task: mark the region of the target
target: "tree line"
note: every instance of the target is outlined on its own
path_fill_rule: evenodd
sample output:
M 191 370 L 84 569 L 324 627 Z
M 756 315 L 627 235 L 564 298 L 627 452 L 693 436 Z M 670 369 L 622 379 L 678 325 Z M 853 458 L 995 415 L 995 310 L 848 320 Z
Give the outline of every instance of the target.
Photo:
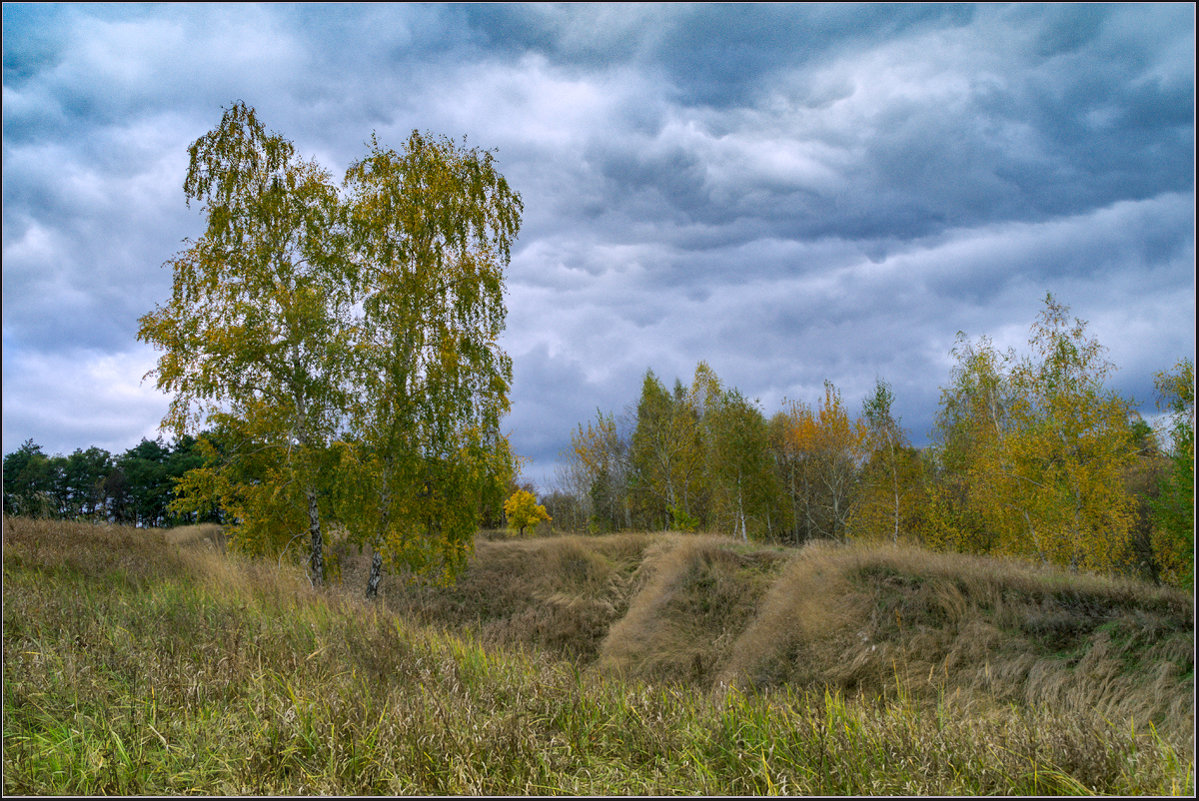
M 1123 572 L 1189 587 L 1193 581 L 1194 375 L 1189 358 L 1158 374 L 1159 408 L 1168 413 L 1169 429 L 1159 434 L 1105 383 L 1115 368 L 1081 320 L 1069 318 L 1069 309 L 1050 296 L 1030 330 L 1028 353 L 998 350 L 985 335 L 974 342 L 961 333 L 953 350 L 955 364 L 942 394 L 929 446 L 916 449 L 895 413 L 891 386 L 880 379 L 856 416 L 830 381 L 816 405 L 790 400 L 770 418 L 735 388 L 725 386 L 707 364 L 700 362 L 689 386 L 677 379 L 670 389 L 649 370 L 634 410 L 620 419 L 602 411 L 574 431 L 556 489 L 544 501 L 558 528 L 593 531 L 628 529 L 726 532 L 740 538 L 798 544 L 815 539 L 909 542 L 956 551 L 1010 555 L 1082 569 Z
M 143 438 L 136 446 L 116 455 L 98 447 L 77 449 L 68 456 L 48 455 L 33 440 L 27 440 L 15 451 L 3 456 L 3 511 L 7 515 L 115 523 L 143 527 L 163 527 L 201 522 L 224 522 L 224 515 L 217 506 L 180 513 L 171 509 L 176 483 L 188 472 L 203 465 L 203 459 L 196 437 L 184 436 L 172 443 Z
M 78 448 L 68 456 L 48 454 L 31 439 L 3 458 L 3 505 L 4 515 L 126 525 L 148 528 L 165 528 L 202 523 L 236 524 L 236 518 L 220 506 L 219 496 L 208 496 L 208 508 L 177 491 L 180 485 L 191 485 L 224 460 L 230 443 L 214 431 L 203 431 L 197 436 L 185 435 L 173 442 L 143 438 L 137 445 L 118 455 L 99 447 Z M 510 471 L 502 493 L 497 490 L 493 500 L 477 507 L 478 526 L 497 530 L 508 523 L 518 530 L 548 519 L 543 507 L 533 503 L 533 485 L 519 483 Z M 331 451 L 323 456 L 327 461 L 337 458 Z M 498 500 L 505 495 L 510 497 L 501 505 Z

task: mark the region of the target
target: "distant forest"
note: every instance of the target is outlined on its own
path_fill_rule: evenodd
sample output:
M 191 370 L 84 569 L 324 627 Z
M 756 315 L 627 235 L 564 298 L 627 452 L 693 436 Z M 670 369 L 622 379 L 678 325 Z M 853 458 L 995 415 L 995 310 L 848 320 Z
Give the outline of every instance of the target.
M 17 450 L 3 456 L 3 511 L 7 515 L 118 523 L 147 527 L 164 527 L 197 522 L 225 522 L 221 511 L 214 506 L 208 514 L 193 512 L 178 514 L 169 509 L 177 480 L 189 471 L 204 464 L 196 437 L 185 436 L 171 444 L 146 439 L 118 456 L 98 447 L 78 449 L 68 456 L 48 455 L 30 439 Z
M 1074 568 L 1128 574 L 1187 587 L 1193 585 L 1194 371 L 1188 358 L 1157 375 L 1158 406 L 1168 414 L 1167 425 L 1157 432 L 1105 380 L 1115 369 L 1082 320 L 1068 318 L 1068 309 L 1047 295 L 1043 311 L 1031 328 L 1027 356 L 996 349 L 987 336 L 973 342 L 960 335 L 953 352 L 956 362 L 942 395 L 930 446 L 917 450 L 894 414 L 892 388 L 880 380 L 857 416 L 847 408 L 838 389 L 827 381 L 819 404 L 791 401 L 769 418 L 735 388 L 726 388 L 708 364 L 700 363 L 689 386 L 678 380 L 670 388 L 649 371 L 633 412 L 620 418 L 598 409 L 594 420 L 577 426 L 557 490 L 542 500 L 556 528 L 580 531 L 645 530 L 717 531 L 744 539 L 799 544 L 815 539 L 905 542 L 942 550 L 1012 556 Z

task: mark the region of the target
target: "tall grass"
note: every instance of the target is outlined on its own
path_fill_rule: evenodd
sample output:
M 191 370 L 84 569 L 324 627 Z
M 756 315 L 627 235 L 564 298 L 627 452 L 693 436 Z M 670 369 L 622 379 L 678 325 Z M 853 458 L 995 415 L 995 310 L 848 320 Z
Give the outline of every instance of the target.
M 927 701 L 955 691 L 1031 706 L 1044 703 L 1063 713 L 1153 724 L 1185 750 L 1194 748 L 1194 619 L 1192 598 L 1179 591 L 1136 582 L 1036 568 L 1020 563 L 875 545 L 870 548 L 811 547 L 797 554 L 763 600 L 757 615 L 742 635 L 721 678 L 735 683 L 821 685 L 886 694 L 898 685 Z
M 931 706 L 900 690 L 885 695 L 781 684 L 770 690 L 642 680 L 557 658 L 552 649 L 511 649 L 484 641 L 484 625 L 455 629 L 417 625 L 386 608 L 311 589 L 295 567 L 228 557 L 198 538 L 179 544 L 158 533 L 6 519 L 4 530 L 4 790 L 16 794 L 446 794 L 536 795 L 685 794 L 1044 794 L 1049 793 L 1192 794 L 1192 756 L 1155 732 L 1040 705 L 1017 704 L 962 692 L 944 694 Z M 567 546 L 552 554 L 583 597 L 602 597 L 620 583 L 633 596 L 656 579 L 633 575 L 645 543 L 613 542 L 594 561 Z M 680 570 L 678 586 L 713 582 L 712 573 Z M 528 613 L 514 598 L 509 614 Z

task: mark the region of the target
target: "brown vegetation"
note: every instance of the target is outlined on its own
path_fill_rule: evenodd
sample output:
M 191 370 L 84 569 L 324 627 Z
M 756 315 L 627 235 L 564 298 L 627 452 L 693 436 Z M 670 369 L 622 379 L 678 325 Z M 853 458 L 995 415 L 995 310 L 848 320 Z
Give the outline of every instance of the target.
M 4 773 L 6 794 L 637 794 L 760 795 L 1192 794 L 1193 782 L 1193 602 L 1177 591 L 994 559 L 940 555 L 914 549 L 812 545 L 799 549 L 753 545 L 722 537 L 631 534 L 510 540 L 481 537 L 467 571 L 452 588 L 387 579 L 378 604 L 361 598 L 369 557 L 343 548 L 341 592 L 313 589 L 296 559 L 252 559 L 224 552 L 212 526 L 162 531 L 4 519 Z
M 540 648 L 592 669 L 629 678 L 685 682 L 708 690 L 827 687 L 874 696 L 906 692 L 932 703 L 952 693 L 1029 706 L 1046 703 L 1068 714 L 1097 712 L 1109 721 L 1136 721 L 1193 746 L 1194 600 L 1182 591 L 1141 582 L 1038 566 L 1018 560 L 943 553 L 891 545 L 847 546 L 817 541 L 799 549 L 747 544 L 720 535 L 622 534 L 590 537 L 576 535 L 525 540 L 478 539 L 476 554 L 455 587 L 439 588 L 390 580 L 385 586 L 385 604 L 398 612 L 434 626 L 470 628 L 485 644 Z M 344 588 L 358 593 L 365 561 L 348 558 Z

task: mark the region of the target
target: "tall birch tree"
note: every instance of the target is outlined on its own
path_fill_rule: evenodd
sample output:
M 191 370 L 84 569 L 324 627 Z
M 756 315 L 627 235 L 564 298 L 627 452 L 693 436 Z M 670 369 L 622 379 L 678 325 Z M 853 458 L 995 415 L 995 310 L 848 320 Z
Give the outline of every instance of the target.
M 400 151 L 383 148 L 372 135 L 368 155 L 350 167 L 340 188 L 317 164 L 299 159 L 291 142 L 265 129 L 253 109 L 240 102 L 225 110 L 219 126 L 192 144 L 184 194 L 203 203 L 206 232 L 171 261 L 174 277 L 171 300 L 142 318 L 139 337 L 164 351 L 154 372 L 158 387 L 174 396 L 163 425 L 181 434 L 202 425 L 219 434 L 220 445 L 205 445 L 206 465 L 184 476 L 176 509 L 218 503 L 234 517 L 233 543 L 248 550 L 277 551 L 307 533 L 312 581 L 324 581 L 322 520 L 330 517 L 375 551 L 367 594 L 376 594 L 384 559 L 418 573 L 454 574 L 469 553 L 482 508 L 498 510 L 516 461 L 498 426 L 507 407 L 512 364 L 497 342 L 505 322 L 504 273 L 520 223 L 521 201 L 496 168 L 493 153 L 414 131 Z
M 299 158 L 291 141 L 266 129 L 252 108 L 239 101 L 224 111 L 219 125 L 189 146 L 189 167 L 183 187 L 188 203 L 200 201 L 206 221 L 204 233 L 166 264 L 174 273 L 171 299 L 140 319 L 139 338 L 165 351 L 152 372 L 159 389 L 173 396 L 163 425 L 179 436 L 204 426 L 236 431 L 239 444 L 225 459 L 209 466 L 214 485 L 239 498 L 229 505 L 243 512 L 232 533 L 234 542 L 280 545 L 292 537 L 298 516 L 306 520 L 311 578 L 318 585 L 324 580 L 323 539 L 319 502 L 322 454 L 335 435 L 344 405 L 349 358 L 352 263 L 348 260 L 337 187 L 316 163 Z M 269 482 L 254 485 L 236 479 L 248 459 Z M 285 498 L 289 510 L 302 503 L 301 514 L 279 515 L 270 510 Z
M 922 467 L 918 452 L 911 446 L 906 433 L 893 413 L 894 395 L 888 383 L 879 379 L 876 384 L 874 392 L 864 400 L 863 409 L 866 449 L 869 455 L 860 477 L 859 498 L 851 523 L 854 536 L 869 539 L 888 539 L 897 544 L 902 537 L 911 537 L 923 492 Z
M 714 490 L 713 517 L 716 525 L 747 541 L 751 535 L 773 537 L 775 525 L 781 521 L 771 512 L 781 505 L 781 488 L 772 467 L 767 423 L 759 409 L 735 389 L 722 392 L 717 402 L 705 409 L 705 428 L 708 434 L 710 474 Z
M 355 393 L 348 407 L 354 431 L 359 483 L 371 488 L 371 499 L 360 511 L 346 510 L 347 525 L 374 550 L 368 595 L 375 595 L 385 558 L 397 567 L 438 570 L 449 577 L 461 566 L 469 550 L 484 496 L 500 492 L 512 470 L 509 448 L 498 427 L 507 408 L 512 364 L 497 342 L 505 324 L 504 274 L 520 224 L 523 203 L 496 168 L 492 152 L 457 145 L 452 139 L 413 132 L 399 151 L 384 147 L 372 136 L 370 152 L 346 171 L 348 222 L 362 300 L 362 312 L 355 330 L 353 361 Z

